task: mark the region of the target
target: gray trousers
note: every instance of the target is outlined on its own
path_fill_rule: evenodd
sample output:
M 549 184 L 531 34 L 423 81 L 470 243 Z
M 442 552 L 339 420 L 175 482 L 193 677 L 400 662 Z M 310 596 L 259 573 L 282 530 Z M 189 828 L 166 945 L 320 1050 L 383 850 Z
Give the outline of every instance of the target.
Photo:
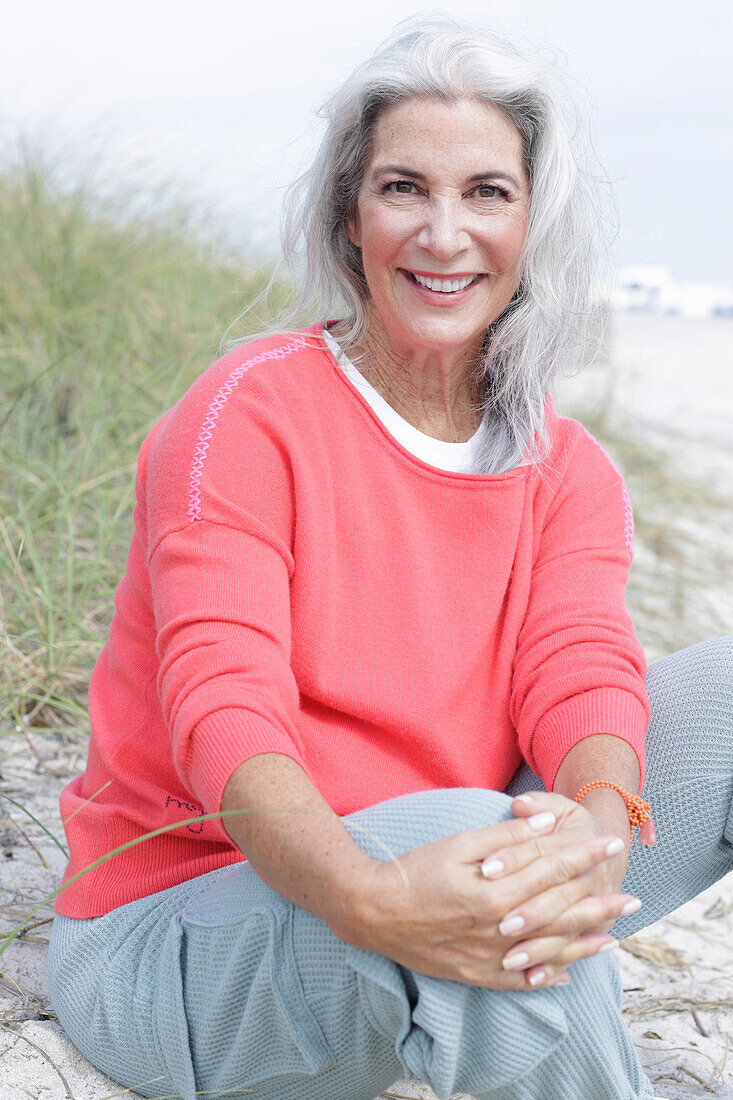
M 425 1080 L 440 1099 L 459 1091 L 490 1100 L 625 1100 L 654 1096 L 621 1017 L 621 984 L 613 952 L 570 964 L 570 985 L 533 991 L 495 991 L 421 975 L 383 956 L 345 944 L 319 919 L 273 892 L 245 862 L 201 876 L 89 920 L 54 919 L 49 956 L 49 981 L 54 1008 L 71 1040 L 92 1063 L 121 1083 L 147 1096 L 192 1096 L 195 1092 L 258 1100 L 371 1100 L 401 1077 Z M 642 898 L 642 910 L 615 923 L 610 932 L 621 939 L 666 915 L 733 870 L 733 635 L 690 646 L 648 666 L 647 683 L 651 706 L 644 796 L 652 805 L 659 841 L 655 848 L 632 847 L 623 889 Z M 374 858 L 387 858 L 371 834 L 375 834 L 396 854 L 451 834 L 508 819 L 510 796 L 544 785 L 525 765 L 505 792 L 454 788 L 406 794 L 343 817 L 370 831 L 350 830 L 357 843 Z

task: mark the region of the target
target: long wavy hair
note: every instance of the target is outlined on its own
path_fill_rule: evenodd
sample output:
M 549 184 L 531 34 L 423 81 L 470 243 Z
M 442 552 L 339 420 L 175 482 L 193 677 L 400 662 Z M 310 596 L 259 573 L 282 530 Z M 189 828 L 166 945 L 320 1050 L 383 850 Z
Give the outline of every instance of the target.
M 530 190 L 528 228 L 520 261 L 521 278 L 513 298 L 487 330 L 476 379 L 481 413 L 487 427 L 476 457 L 475 473 L 503 473 L 523 463 L 542 462 L 550 446 L 544 402 L 557 374 L 575 372 L 600 344 L 603 312 L 597 295 L 605 253 L 602 178 L 581 164 L 596 155 L 563 71 L 557 63 L 534 57 L 481 26 L 463 24 L 441 13 L 413 16 L 399 24 L 389 38 L 326 100 L 319 112 L 327 125 L 312 165 L 287 188 L 281 226 L 281 249 L 298 287 L 294 301 L 279 314 L 277 331 L 291 330 L 299 321 L 343 317 L 339 337 L 346 350 L 363 342 L 367 329 L 368 288 L 359 251 L 346 234 L 346 222 L 356 216 L 358 195 L 371 152 L 376 121 L 382 111 L 400 101 L 431 96 L 449 104 L 469 96 L 501 110 L 520 132 Z

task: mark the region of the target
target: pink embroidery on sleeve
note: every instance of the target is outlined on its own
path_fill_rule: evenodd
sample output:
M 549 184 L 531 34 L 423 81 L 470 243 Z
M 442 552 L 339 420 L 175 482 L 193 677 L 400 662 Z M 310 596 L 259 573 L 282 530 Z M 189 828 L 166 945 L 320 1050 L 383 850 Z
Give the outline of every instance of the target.
M 219 414 L 244 373 L 254 366 L 271 359 L 283 359 L 306 345 L 305 340 L 299 338 L 285 345 L 265 351 L 242 364 L 233 371 L 219 390 L 209 406 L 199 434 L 190 475 L 189 490 L 189 506 L 187 512 L 192 523 L 201 519 L 201 498 L 200 487 L 203 469 L 212 437 L 218 420 Z
M 609 455 L 598 441 L 590 435 L 590 437 L 595 444 L 599 448 L 622 481 L 624 509 L 624 522 L 625 544 L 627 549 L 631 550 L 634 530 L 633 515 L 633 511 L 623 478 L 620 472 Z

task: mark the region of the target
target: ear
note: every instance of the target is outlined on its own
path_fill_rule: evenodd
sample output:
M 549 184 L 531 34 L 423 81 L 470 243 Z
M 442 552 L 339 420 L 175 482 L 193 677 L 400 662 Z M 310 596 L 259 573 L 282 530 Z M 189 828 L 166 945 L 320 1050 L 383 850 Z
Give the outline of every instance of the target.
M 345 220 L 344 225 L 347 235 L 354 246 L 361 249 L 361 235 L 358 215 L 352 218 L 350 217 Z

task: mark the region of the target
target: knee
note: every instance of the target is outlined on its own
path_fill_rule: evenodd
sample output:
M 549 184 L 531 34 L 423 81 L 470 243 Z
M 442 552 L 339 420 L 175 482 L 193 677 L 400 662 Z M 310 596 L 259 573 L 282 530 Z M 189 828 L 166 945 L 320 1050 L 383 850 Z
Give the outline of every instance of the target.
M 382 845 L 387 846 L 392 854 L 398 855 L 412 848 L 439 840 L 448 835 L 492 825 L 511 818 L 511 798 L 502 792 L 477 788 L 464 788 L 458 787 L 414 792 L 378 803 L 342 817 L 342 821 L 354 839 L 371 858 L 384 859 L 389 854 Z
M 678 766 L 686 759 L 694 773 L 730 774 L 733 769 L 733 703 L 733 634 L 706 640 L 673 653 L 648 666 L 646 682 L 651 711 L 647 740 L 648 748 L 654 753 L 657 747 L 665 756 L 674 752 L 678 757 Z
M 726 635 L 705 640 L 672 653 L 650 665 L 647 670 L 646 685 L 651 701 L 668 706 L 685 708 L 692 717 L 712 711 L 723 710 L 730 713 L 730 701 L 733 694 L 733 635 Z

